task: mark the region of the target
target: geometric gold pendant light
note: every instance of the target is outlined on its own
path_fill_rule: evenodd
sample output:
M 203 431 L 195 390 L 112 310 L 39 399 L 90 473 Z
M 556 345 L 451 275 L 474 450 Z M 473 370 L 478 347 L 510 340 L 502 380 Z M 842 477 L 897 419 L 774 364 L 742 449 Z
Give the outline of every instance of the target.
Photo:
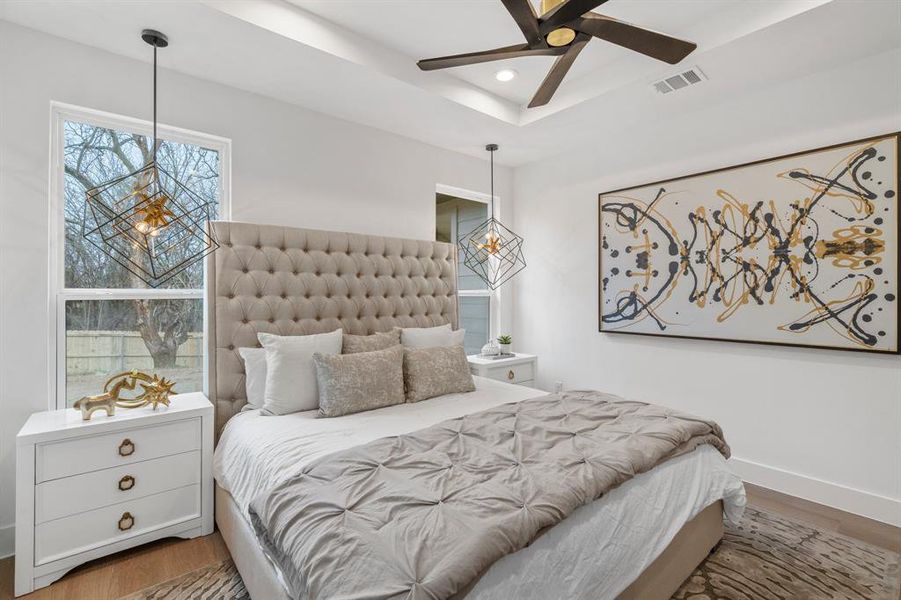
M 498 149 L 498 144 L 488 144 L 485 149 L 490 153 L 491 175 L 490 217 L 457 241 L 464 258 L 464 265 L 482 279 L 491 290 L 495 290 L 526 267 L 522 249 L 524 239 L 505 226 L 494 215 L 494 154 Z
M 215 210 L 215 204 L 202 198 L 160 166 L 157 161 L 157 150 L 160 142 L 157 137 L 157 49 L 169 46 L 166 36 L 158 31 L 144 30 L 141 38 L 153 47 L 153 140 L 151 160 L 136 171 L 96 186 L 86 191 L 83 237 L 152 288 L 158 287 L 217 249 L 219 244 L 206 230 L 206 224 Z

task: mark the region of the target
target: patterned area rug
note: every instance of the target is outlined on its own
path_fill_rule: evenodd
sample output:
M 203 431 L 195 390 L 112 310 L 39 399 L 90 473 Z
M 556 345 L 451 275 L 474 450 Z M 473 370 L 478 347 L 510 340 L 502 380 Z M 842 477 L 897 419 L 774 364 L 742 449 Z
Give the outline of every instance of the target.
M 901 555 L 771 513 L 748 507 L 739 527 L 727 527 L 723 540 L 717 549 L 682 586 L 672 598 L 679 600 L 808 600 L 819 599 L 842 600 L 898 600 Z
M 676 600 L 899 600 L 901 555 L 802 523 L 749 507 L 739 527 L 727 527 L 723 542 L 672 597 Z M 249 596 L 232 562 L 227 560 L 128 596 L 119 600 L 186 600 L 191 599 L 248 600 Z
M 199 569 L 163 583 L 120 598 L 119 600 L 248 600 L 251 599 L 232 561 L 228 559 L 220 563 Z

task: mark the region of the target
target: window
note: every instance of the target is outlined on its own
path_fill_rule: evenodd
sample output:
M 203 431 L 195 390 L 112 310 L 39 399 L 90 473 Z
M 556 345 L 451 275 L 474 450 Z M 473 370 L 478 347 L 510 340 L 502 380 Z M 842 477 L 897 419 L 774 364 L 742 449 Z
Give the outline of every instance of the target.
M 55 371 L 56 407 L 69 407 L 80 397 L 99 393 L 110 375 L 134 369 L 156 373 L 176 382 L 175 391 L 181 393 L 204 389 L 203 290 L 203 264 L 196 263 L 158 289 L 151 289 L 83 237 L 85 193 L 89 188 L 142 167 L 149 159 L 151 151 L 150 123 L 54 104 L 53 221 L 51 229 L 51 301 L 56 353 L 50 367 Z M 163 168 L 216 207 L 212 218 L 227 218 L 229 141 L 220 138 L 160 127 L 160 143 L 157 158 Z
M 496 294 L 491 291 L 483 280 L 463 264 L 463 257 L 461 251 L 458 255 L 458 285 L 460 320 L 460 327 L 466 330 L 464 345 L 467 355 L 477 354 L 493 334 L 492 314 L 496 303 Z M 485 201 L 462 198 L 463 191 L 458 189 L 455 195 L 439 192 L 436 196 L 436 241 L 456 243 L 459 238 L 488 219 L 487 195 Z M 476 197 L 481 195 L 471 194 Z

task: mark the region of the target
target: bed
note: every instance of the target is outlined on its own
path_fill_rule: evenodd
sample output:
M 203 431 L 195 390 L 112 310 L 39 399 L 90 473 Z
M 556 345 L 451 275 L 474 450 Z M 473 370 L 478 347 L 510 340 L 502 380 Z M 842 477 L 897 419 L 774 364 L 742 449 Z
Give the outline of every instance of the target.
M 242 409 L 246 403 L 240 347 L 256 347 L 258 331 L 286 335 L 319 333 L 341 328 L 348 333 L 364 335 L 399 327 L 458 326 L 455 247 L 443 243 L 228 222 L 210 224 L 222 248 L 207 258 L 209 395 L 216 408 L 218 442 L 214 461 L 217 524 L 251 596 L 257 600 L 288 598 L 283 581 L 261 548 L 248 520 L 247 507 L 254 495 L 275 486 L 319 458 L 382 438 L 409 433 L 449 419 L 544 395 L 543 391 L 476 377 L 476 392 L 442 396 L 413 404 L 403 404 L 332 419 L 316 418 L 315 410 L 276 417 Z M 737 520 L 744 505 L 743 488 L 721 454 L 706 444 L 631 479 L 595 501 L 578 508 L 563 521 L 539 535 L 530 545 L 497 561 L 455 597 L 471 599 L 534 598 L 668 598 L 721 539 L 724 518 Z

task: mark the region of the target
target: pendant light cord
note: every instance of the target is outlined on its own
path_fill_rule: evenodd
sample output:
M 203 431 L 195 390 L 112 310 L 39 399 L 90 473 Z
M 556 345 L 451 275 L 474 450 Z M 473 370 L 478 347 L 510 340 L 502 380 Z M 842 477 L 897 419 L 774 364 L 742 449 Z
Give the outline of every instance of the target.
M 491 181 L 490 187 L 491 191 L 491 214 L 492 220 L 494 217 L 494 157 L 494 151 L 491 151 L 490 154 Z
M 158 49 L 155 43 L 153 46 L 153 151 L 152 155 L 154 164 L 156 164 L 157 156 L 157 148 L 158 144 L 157 139 L 157 51 Z
M 491 219 L 494 219 L 494 156 L 495 148 L 489 147 L 490 157 L 490 194 L 491 192 L 490 201 L 490 213 Z

